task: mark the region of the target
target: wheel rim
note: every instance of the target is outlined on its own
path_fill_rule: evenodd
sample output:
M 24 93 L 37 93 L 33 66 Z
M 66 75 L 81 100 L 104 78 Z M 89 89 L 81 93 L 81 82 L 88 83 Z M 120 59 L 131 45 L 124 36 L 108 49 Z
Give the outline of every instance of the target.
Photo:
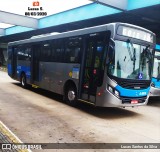
M 75 98 L 75 92 L 73 90 L 69 90 L 71 91 L 68 91 L 68 97 L 69 101 L 73 101 Z
M 25 79 L 23 75 L 22 80 L 22 86 L 25 86 Z

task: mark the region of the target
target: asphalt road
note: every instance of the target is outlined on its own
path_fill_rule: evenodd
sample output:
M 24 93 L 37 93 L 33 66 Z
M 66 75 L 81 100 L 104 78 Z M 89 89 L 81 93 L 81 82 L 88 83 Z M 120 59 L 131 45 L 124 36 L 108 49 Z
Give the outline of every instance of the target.
M 75 108 L 69 106 L 62 101 L 61 97 L 55 94 L 41 89 L 37 89 L 33 88 L 25 89 L 21 88 L 19 82 L 15 81 L 8 77 L 7 73 L 3 72 L 0 72 L 0 120 L 17 136 L 25 143 L 160 143 L 160 98 L 153 98 L 149 100 L 149 104 L 147 106 L 132 108 L 96 108 L 89 105 L 84 104 L 80 104 Z M 133 151 L 140 152 L 145 151 L 149 151 L 157 152 L 160 150 L 152 149 L 144 150 L 127 149 L 119 150 L 115 149 L 109 150 L 110 149 L 95 150 L 91 149 L 85 150 L 79 150 L 75 149 L 69 150 L 62 150 L 42 150 L 45 151 L 105 151 L 113 151 L 111 152 L 120 151 Z

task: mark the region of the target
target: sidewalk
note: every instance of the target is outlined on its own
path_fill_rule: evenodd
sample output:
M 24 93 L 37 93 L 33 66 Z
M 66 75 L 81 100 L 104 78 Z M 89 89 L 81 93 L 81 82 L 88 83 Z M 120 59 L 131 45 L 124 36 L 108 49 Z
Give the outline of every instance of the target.
M 26 150 L 22 149 L 24 150 L 19 149 L 15 149 L 11 148 L 11 144 L 19 144 L 23 143 L 19 140 L 19 138 L 14 135 L 9 129 L 10 128 L 6 127 L 0 120 L 0 151 L 5 152 L 31 152 L 30 150 Z

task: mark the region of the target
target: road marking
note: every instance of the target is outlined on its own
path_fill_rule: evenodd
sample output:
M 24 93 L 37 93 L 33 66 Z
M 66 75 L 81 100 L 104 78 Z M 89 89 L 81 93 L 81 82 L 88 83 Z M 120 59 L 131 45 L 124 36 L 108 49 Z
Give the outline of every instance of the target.
M 78 99 L 79 101 L 83 102 L 93 105 L 95 104 L 81 99 Z
M 1 120 L 0 123 L 0 132 L 6 136 L 14 143 L 24 143 L 9 129 Z M 19 152 L 31 152 L 33 151 L 29 150 L 23 149 L 25 150 L 19 150 Z

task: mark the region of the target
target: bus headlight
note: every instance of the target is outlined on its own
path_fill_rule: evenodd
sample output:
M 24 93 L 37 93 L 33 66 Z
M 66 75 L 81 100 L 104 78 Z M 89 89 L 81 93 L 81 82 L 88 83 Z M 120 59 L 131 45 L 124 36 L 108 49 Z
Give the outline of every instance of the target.
M 155 87 L 155 85 L 153 81 L 151 84 L 152 87 Z
M 114 88 L 112 86 L 108 85 L 108 91 L 112 93 L 114 95 L 119 98 L 120 96 L 119 91 L 118 91 Z
M 112 87 L 108 85 L 108 89 L 112 94 L 113 92 L 113 88 Z
M 114 94 L 118 97 L 119 97 L 119 93 L 116 89 L 114 92 Z

